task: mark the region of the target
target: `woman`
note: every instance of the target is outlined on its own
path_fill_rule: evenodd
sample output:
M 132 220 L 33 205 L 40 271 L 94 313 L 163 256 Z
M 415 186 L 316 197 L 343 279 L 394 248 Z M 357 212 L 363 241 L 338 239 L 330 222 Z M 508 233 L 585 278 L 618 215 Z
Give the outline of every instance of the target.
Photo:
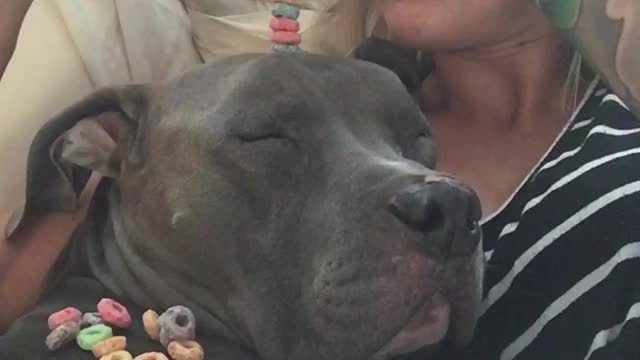
M 451 173 L 471 185 L 478 192 L 485 215 L 483 226 L 487 259 L 486 296 L 476 338 L 468 350 L 471 359 L 631 359 L 640 357 L 637 339 L 640 335 L 640 283 L 636 280 L 640 269 L 640 224 L 636 218 L 640 205 L 640 124 L 627 108 L 637 109 L 637 41 L 638 6 L 633 1 L 561 0 L 540 4 L 531 0 L 440 1 L 418 0 L 377 0 L 376 5 L 391 39 L 399 45 L 432 53 L 436 70 L 424 81 L 419 101 L 431 123 L 439 152 L 439 170 Z M 12 290 L 26 303 L 32 302 L 39 290 L 38 285 L 26 290 L 13 285 L 19 277 L 20 260 L 7 265 L 2 297 Z M 625 104 L 584 67 L 556 28 L 565 29 L 616 92 L 625 99 Z M 31 234 L 22 233 L 23 243 L 38 243 L 37 233 L 53 226 L 54 220 L 35 219 Z M 0 249 L 0 259 L 6 260 L 11 252 L 27 259 L 30 249 Z M 206 5 L 223 2 L 186 1 L 206 12 Z M 25 309 L 15 306 L 13 316 Z M 196 32 L 197 41 L 208 35 Z M 67 237 L 59 233 L 61 246 Z
M 586 71 L 580 72 L 571 50 L 533 2 L 510 0 L 430 2 L 379 0 L 379 8 L 395 42 L 433 53 L 437 70 L 423 84 L 422 106 L 432 125 L 440 156 L 439 168 L 464 180 L 479 193 L 484 212 L 483 229 L 488 264 L 482 315 L 474 343 L 469 350 L 472 359 L 628 359 L 640 357 L 637 341 L 640 329 L 640 287 L 635 279 L 640 272 L 640 224 L 635 218 L 640 208 L 640 124 L 611 91 Z M 634 46 L 614 34 L 607 22 L 620 16 L 621 10 L 603 9 L 603 1 L 583 1 L 580 19 L 570 2 L 546 4 L 547 14 L 565 29 L 577 25 L 573 35 L 585 51 L 623 94 L 631 94 L 633 76 L 614 76 L 639 70 L 640 62 L 625 70 L 619 55 Z M 595 41 L 596 33 L 612 41 L 606 46 Z M 627 17 L 637 13 L 636 5 L 626 7 Z M 638 102 L 628 97 L 632 105 Z

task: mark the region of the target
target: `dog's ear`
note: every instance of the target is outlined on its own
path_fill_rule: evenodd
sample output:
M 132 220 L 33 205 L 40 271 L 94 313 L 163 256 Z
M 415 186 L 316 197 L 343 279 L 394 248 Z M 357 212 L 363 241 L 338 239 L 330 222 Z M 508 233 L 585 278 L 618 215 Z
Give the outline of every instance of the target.
M 397 75 L 410 93 L 415 93 L 419 88 L 422 83 L 433 69 L 433 65 L 430 61 L 430 57 L 421 57 L 418 51 L 409 49 L 403 48 L 385 39 L 371 37 L 364 40 L 353 52 L 353 57 L 357 59 L 373 63 L 388 69 Z
M 26 192 L 26 201 L 23 207 L 15 211 L 5 229 L 5 238 L 10 238 L 24 223 L 31 215 L 55 212 L 71 212 L 77 209 L 79 196 L 87 183 L 93 170 L 107 177 L 118 177 L 125 157 L 134 163 L 139 154 L 140 129 L 147 110 L 148 94 L 146 87 L 139 84 L 115 88 L 106 88 L 95 92 L 64 111 L 43 125 L 36 134 L 30 146 L 27 163 Z

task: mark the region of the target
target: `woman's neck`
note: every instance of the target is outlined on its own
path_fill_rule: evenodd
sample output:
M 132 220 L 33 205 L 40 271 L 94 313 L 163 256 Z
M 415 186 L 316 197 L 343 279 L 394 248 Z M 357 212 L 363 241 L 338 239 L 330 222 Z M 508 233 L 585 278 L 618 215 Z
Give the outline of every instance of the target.
M 570 51 L 558 34 L 549 29 L 507 40 L 493 46 L 438 54 L 434 56 L 436 70 L 424 84 L 421 98 L 424 111 L 430 115 L 438 115 L 465 122 L 482 122 L 481 126 L 505 130 L 517 127 L 529 127 L 529 123 L 540 115 L 553 114 L 564 116 L 566 112 L 564 105 L 564 87 L 570 63 Z

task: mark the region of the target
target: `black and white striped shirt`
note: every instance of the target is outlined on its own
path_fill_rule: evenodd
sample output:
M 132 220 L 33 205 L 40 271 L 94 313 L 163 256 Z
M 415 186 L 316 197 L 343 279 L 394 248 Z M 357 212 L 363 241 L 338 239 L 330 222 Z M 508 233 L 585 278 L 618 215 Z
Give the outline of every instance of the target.
M 617 97 L 599 82 L 591 87 L 591 93 L 547 154 L 513 196 L 507 205 L 483 224 L 488 265 L 485 286 L 485 296 L 477 336 L 471 350 L 473 359 L 527 360 L 640 359 L 640 123 Z

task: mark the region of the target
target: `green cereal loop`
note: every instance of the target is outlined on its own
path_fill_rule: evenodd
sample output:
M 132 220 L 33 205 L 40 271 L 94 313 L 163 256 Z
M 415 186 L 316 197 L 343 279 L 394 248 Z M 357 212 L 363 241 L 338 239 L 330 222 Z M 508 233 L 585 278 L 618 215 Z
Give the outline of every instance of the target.
M 275 44 L 271 47 L 274 52 L 290 54 L 301 53 L 302 51 L 298 46 L 282 44 Z
M 80 331 L 76 338 L 77 343 L 81 349 L 88 351 L 92 349 L 95 344 L 101 341 L 113 337 L 112 328 L 103 324 L 99 324 L 84 329 Z
M 284 3 L 276 3 L 272 8 L 272 15 L 275 17 L 282 17 L 290 19 L 297 20 L 300 15 L 300 11 L 297 7 Z
M 563 30 L 569 30 L 574 28 L 578 20 L 580 13 L 582 2 L 582 0 L 540 0 L 540 5 L 548 20 L 555 26 Z

